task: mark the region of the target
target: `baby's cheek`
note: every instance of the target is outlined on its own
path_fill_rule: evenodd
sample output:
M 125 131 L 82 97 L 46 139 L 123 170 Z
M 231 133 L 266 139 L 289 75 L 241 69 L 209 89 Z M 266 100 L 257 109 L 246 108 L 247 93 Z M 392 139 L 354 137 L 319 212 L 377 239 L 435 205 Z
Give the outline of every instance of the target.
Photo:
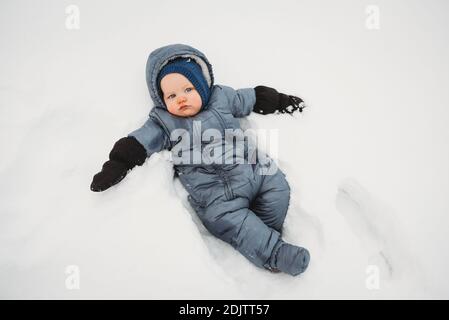
M 177 108 L 174 104 L 173 106 L 173 103 L 167 103 L 166 106 L 167 104 L 167 108 L 170 113 L 175 114 L 177 113 Z
M 195 97 L 195 104 L 197 107 L 201 107 L 202 102 L 201 97 L 199 94 L 196 94 Z

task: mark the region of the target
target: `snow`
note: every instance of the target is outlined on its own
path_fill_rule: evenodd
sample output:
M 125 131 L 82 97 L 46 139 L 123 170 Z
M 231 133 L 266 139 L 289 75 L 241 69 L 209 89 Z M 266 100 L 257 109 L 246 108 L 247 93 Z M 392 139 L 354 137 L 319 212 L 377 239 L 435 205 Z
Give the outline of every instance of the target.
M 109 298 L 168 299 L 296 299 L 354 298 L 358 299 L 449 298 L 449 254 L 447 236 L 449 217 L 449 110 L 448 22 L 446 1 L 275 1 L 230 1 L 212 6 L 208 1 L 111 2 L 107 1 L 21 1 L 1 1 L 0 102 L 0 297 L 6 299 L 86 299 Z M 175 179 L 166 151 L 153 156 L 141 167 L 135 168 L 121 183 L 100 194 L 88 190 L 93 175 L 100 170 L 114 142 L 143 123 L 152 104 L 143 77 L 147 55 L 155 48 L 172 43 L 186 43 L 203 51 L 213 64 L 216 82 L 238 88 L 266 85 L 303 98 L 309 107 L 294 116 L 251 114 L 244 123 L 254 129 L 279 129 L 279 165 L 286 174 L 293 193 L 285 227 L 285 240 L 309 248 L 312 259 L 308 270 L 299 277 L 270 273 L 255 267 L 225 243 L 209 235 L 186 202 L 186 193 Z M 379 6 L 380 30 L 371 30 L 365 27 L 367 5 Z M 80 29 L 66 29 L 66 6 L 76 5 L 80 12 Z

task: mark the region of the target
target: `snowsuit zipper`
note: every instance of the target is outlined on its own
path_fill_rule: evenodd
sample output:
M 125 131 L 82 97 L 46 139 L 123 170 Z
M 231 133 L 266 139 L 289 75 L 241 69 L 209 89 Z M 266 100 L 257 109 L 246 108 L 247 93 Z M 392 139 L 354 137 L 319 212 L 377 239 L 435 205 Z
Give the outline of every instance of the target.
M 217 174 L 218 174 L 222 180 L 224 184 L 224 188 L 225 194 L 227 200 L 231 200 L 235 198 L 234 194 L 233 193 L 232 188 L 230 184 L 229 179 L 226 172 L 221 168 L 218 166 L 215 167 Z
M 229 178 L 226 171 L 222 169 L 219 165 L 214 165 L 214 167 L 217 172 L 217 173 L 221 178 L 224 184 L 224 189 L 227 200 L 231 200 L 235 198 L 229 179 Z M 219 121 L 224 133 L 226 128 L 225 123 L 219 112 L 213 109 L 211 109 L 211 110 Z

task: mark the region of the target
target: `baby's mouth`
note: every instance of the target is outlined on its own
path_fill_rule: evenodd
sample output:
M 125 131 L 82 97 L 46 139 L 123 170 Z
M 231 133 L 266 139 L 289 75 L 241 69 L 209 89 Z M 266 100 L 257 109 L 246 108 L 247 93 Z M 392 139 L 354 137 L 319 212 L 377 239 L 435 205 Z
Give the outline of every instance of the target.
M 185 105 L 184 105 L 180 107 L 179 110 L 183 110 L 190 107 L 191 106 Z

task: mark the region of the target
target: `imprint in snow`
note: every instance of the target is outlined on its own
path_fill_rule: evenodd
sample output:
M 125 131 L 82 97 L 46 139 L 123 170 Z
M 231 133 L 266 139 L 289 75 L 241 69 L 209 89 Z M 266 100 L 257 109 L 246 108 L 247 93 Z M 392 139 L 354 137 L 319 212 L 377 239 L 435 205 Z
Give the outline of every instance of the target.
M 418 263 L 408 252 L 404 243 L 405 235 L 401 231 L 397 222 L 394 211 L 373 198 L 368 191 L 359 184 L 356 180 L 349 178 L 340 183 L 336 197 L 336 209 L 342 214 L 356 236 L 360 239 L 360 243 L 367 252 L 369 263 L 379 266 L 381 273 L 387 276 L 389 280 L 403 278 L 405 272 L 414 272 L 416 278 L 421 273 L 417 271 Z

